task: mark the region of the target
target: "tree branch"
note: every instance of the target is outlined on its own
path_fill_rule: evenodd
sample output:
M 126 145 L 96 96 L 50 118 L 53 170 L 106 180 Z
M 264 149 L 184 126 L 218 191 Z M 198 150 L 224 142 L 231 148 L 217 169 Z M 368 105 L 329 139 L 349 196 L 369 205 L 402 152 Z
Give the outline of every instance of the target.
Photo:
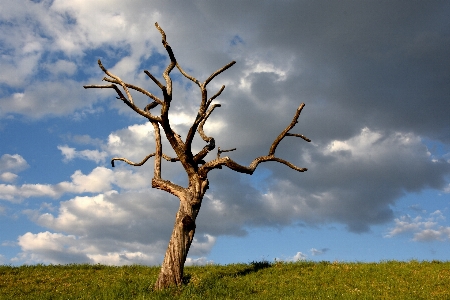
M 155 188 L 168 192 L 173 195 L 179 198 L 180 200 L 185 194 L 185 189 L 182 187 L 167 180 L 164 180 L 160 178 L 155 178 L 155 176 L 152 180 L 152 188 Z
M 144 73 L 150 77 L 154 82 L 154 83 L 158 85 L 159 88 L 163 90 L 165 87 L 152 75 L 149 71 L 145 70 L 144 69 Z
M 126 87 L 131 88 L 135 90 L 140 92 L 145 95 L 162 105 L 163 103 L 163 101 L 151 93 L 144 89 L 134 85 L 126 83 L 124 83 Z M 119 84 L 121 83 L 116 80 L 105 77 L 103 80 L 109 82 Z
M 285 160 L 275 157 L 272 155 L 265 156 L 256 157 L 248 167 L 241 165 L 237 163 L 233 160 L 228 157 L 216 158 L 216 159 L 206 163 L 198 169 L 201 176 L 207 176 L 208 172 L 214 169 L 220 169 L 223 165 L 233 170 L 238 172 L 247 174 L 252 175 L 259 164 L 263 162 L 270 161 L 274 161 L 282 163 L 295 170 L 301 172 L 307 171 L 307 168 L 302 168 L 298 167 L 291 163 Z
M 134 103 L 131 95 L 129 92 L 127 87 L 125 83 L 117 76 L 109 72 L 102 64 L 100 59 L 98 59 L 98 64 L 99 66 L 104 72 L 106 74 L 117 81 L 117 83 L 121 85 L 127 95 L 128 99 L 129 102 L 133 104 Z
M 222 150 L 219 146 L 217 154 L 217 158 L 220 158 L 221 153 L 234 151 L 237 149 L 235 148 L 230 149 L 226 150 Z
M 172 50 L 170 46 L 167 42 L 166 39 L 166 35 L 162 28 L 159 26 L 157 22 L 156 21 L 155 25 L 157 29 L 158 29 L 162 36 L 162 43 L 168 54 L 171 61 L 167 68 L 166 69 L 163 74 L 163 76 L 166 82 L 166 92 L 170 97 L 171 99 L 172 91 L 172 83 L 171 79 L 169 75 L 170 73 L 176 65 L 177 63 L 174 55 Z M 166 101 L 166 96 L 165 99 Z
M 214 104 L 204 115 L 200 117 L 201 119 L 201 121 L 197 129 L 198 132 L 201 137 L 205 142 L 208 142 L 213 138 L 211 137 L 206 136 L 203 130 L 203 127 L 206 121 L 210 115 L 216 107 L 221 107 L 221 105 L 219 104 Z
M 269 155 L 274 155 L 275 152 L 278 145 L 285 136 L 288 135 L 288 131 L 292 129 L 298 122 L 298 119 L 302 110 L 305 105 L 304 103 L 301 103 L 296 112 L 291 122 L 280 134 L 275 140 L 272 145 L 269 151 Z M 310 140 L 305 137 L 301 135 L 297 135 L 289 134 L 291 136 L 300 136 L 306 141 L 310 142 Z
M 278 145 L 285 136 L 293 136 L 300 137 L 306 141 L 310 142 L 310 140 L 304 136 L 300 134 L 292 134 L 287 132 L 290 130 L 298 123 L 298 119 L 302 110 L 305 105 L 303 102 L 298 108 L 291 122 L 280 134 L 274 141 L 271 146 L 268 155 L 255 158 L 248 167 L 239 164 L 234 161 L 228 157 L 221 158 L 220 155 L 221 153 L 235 150 L 236 149 L 225 150 L 221 150 L 219 147 L 217 158 L 204 164 L 203 166 L 199 168 L 199 173 L 203 176 L 207 176 L 207 173 L 213 169 L 220 168 L 223 166 L 226 166 L 231 169 L 238 172 L 248 174 L 252 174 L 260 163 L 268 161 L 275 161 L 284 164 L 293 169 L 297 171 L 302 172 L 307 171 L 307 168 L 302 168 L 298 167 L 291 163 L 285 160 L 275 157 L 275 151 Z
M 156 155 L 156 153 L 152 153 L 145 157 L 141 162 L 137 163 L 135 163 L 125 158 L 120 157 L 116 157 L 111 160 L 111 163 L 112 167 L 115 167 L 115 165 L 114 161 L 123 161 L 130 165 L 135 166 L 141 166 L 147 162 L 150 158 Z M 180 160 L 177 158 L 172 158 L 166 155 L 167 154 L 162 154 L 162 156 L 161 157 L 170 162 L 175 162 Z
M 304 136 L 305 135 L 297 134 L 287 133 L 286 136 L 292 136 L 299 137 L 308 142 L 311 142 L 311 140 Z
M 184 71 L 178 63 L 177 62 L 176 66 L 181 73 L 187 78 L 195 83 L 199 86 L 200 86 L 200 84 L 198 80 L 192 76 L 191 76 Z
M 112 88 L 116 91 L 118 95 L 117 99 L 121 100 L 128 106 L 136 112 L 141 115 L 152 121 L 161 122 L 161 118 L 154 116 L 147 111 L 142 110 L 133 103 L 130 103 L 125 97 L 118 87 L 114 84 L 110 84 L 112 85 L 88 85 L 82 86 L 86 89 L 93 88 L 101 88 L 99 89 L 108 88 Z
M 222 85 L 221 89 L 212 97 L 209 99 L 208 100 L 206 104 L 205 109 L 207 109 L 213 100 L 217 98 L 223 91 L 225 89 L 225 85 Z
M 209 76 L 203 84 L 203 85 L 205 88 L 207 84 L 218 75 L 232 66 L 236 63 L 236 61 L 232 61 Z
M 151 122 L 154 128 L 155 140 L 155 157 L 156 155 L 154 162 L 154 178 L 161 178 L 161 165 L 162 147 L 160 131 L 159 124 L 155 122 Z

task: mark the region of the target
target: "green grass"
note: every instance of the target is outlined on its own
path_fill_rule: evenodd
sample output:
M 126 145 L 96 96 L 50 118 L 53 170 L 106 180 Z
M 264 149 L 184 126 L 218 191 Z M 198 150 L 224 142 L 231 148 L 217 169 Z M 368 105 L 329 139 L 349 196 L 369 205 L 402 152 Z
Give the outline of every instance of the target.
M 158 275 L 159 267 L 132 266 L 114 267 L 99 265 L 84 265 L 46 266 L 40 265 L 15 267 L 9 266 L 0 266 L 0 299 L 187 299 L 191 300 L 196 299 L 450 299 L 450 262 L 387 261 L 378 263 L 346 263 L 312 262 L 282 263 L 254 262 L 249 264 L 217 265 L 185 268 L 185 285 L 160 292 L 154 291 L 152 287 Z

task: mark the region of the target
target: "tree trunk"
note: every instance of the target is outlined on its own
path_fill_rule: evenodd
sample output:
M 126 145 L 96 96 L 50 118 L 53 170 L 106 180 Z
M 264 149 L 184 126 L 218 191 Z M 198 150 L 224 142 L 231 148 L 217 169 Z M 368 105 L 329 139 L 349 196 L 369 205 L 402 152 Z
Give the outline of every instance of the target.
M 176 216 L 174 227 L 158 278 L 155 284 L 155 290 L 161 290 L 170 286 L 178 286 L 182 284 L 184 267 L 188 252 L 193 240 L 196 226 L 195 223 L 196 218 L 200 209 L 202 199 L 207 188 L 207 180 L 195 180 L 197 184 L 192 184 L 186 191 L 186 197 L 180 197 L 180 206 Z

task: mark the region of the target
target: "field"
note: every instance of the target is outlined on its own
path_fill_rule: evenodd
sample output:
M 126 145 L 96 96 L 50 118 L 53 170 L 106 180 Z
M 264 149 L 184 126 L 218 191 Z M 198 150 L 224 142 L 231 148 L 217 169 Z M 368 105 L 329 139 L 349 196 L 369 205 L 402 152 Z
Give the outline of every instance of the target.
M 288 263 L 284 262 L 255 262 L 247 264 L 213 265 L 185 268 L 185 283 L 182 287 L 169 289 L 161 292 L 154 291 L 152 287 L 159 272 L 159 267 L 132 266 L 116 267 L 97 265 L 39 265 L 15 267 L 11 266 L 0 266 L 0 299 L 363 299 L 450 299 L 450 262 L 433 261 L 429 262 L 411 261 L 407 262 L 387 261 L 376 263 L 305 262 Z

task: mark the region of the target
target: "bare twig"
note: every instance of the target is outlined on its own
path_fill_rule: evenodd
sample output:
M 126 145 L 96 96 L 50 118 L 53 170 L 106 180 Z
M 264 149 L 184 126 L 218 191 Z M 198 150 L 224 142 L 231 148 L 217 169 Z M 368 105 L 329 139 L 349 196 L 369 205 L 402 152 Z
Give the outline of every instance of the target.
M 111 163 L 112 167 L 115 167 L 115 165 L 114 161 L 123 161 L 130 165 L 135 166 L 141 166 L 147 162 L 150 158 L 156 155 L 156 153 L 154 153 L 147 155 L 141 162 L 137 163 L 135 163 L 125 158 L 122 158 L 116 157 L 111 160 Z M 179 159 L 170 157 L 164 154 L 162 154 L 162 158 L 170 162 L 174 162 L 179 161 Z
M 280 134 L 275 140 L 272 145 L 269 151 L 269 155 L 274 155 L 276 149 L 278 145 L 281 141 L 287 134 L 289 130 L 290 130 L 295 126 L 298 121 L 298 119 L 302 110 L 305 105 L 303 102 L 298 108 L 291 122 Z M 310 140 L 306 138 L 305 141 L 311 142 L 310 141 Z
M 219 104 L 215 104 L 202 116 L 201 117 L 201 121 L 199 125 L 197 130 L 199 134 L 205 142 L 209 142 L 212 137 L 210 137 L 206 136 L 203 130 L 203 127 L 206 121 L 210 115 L 216 107 L 221 107 L 221 105 Z
M 125 104 L 134 110 L 134 111 L 150 120 L 161 122 L 161 118 L 154 116 L 147 111 L 142 110 L 133 103 L 130 103 L 120 90 L 115 84 L 110 84 L 112 85 L 88 85 L 82 86 L 86 89 L 91 88 L 101 88 L 99 89 L 107 88 L 112 88 L 116 91 L 118 95 L 118 99 L 122 100 Z
M 128 90 L 127 86 L 125 84 L 119 77 L 109 72 L 102 64 L 100 59 L 98 59 L 98 64 L 99 66 L 104 72 L 106 74 L 117 81 L 122 87 L 127 95 L 129 103 L 133 103 L 133 100 L 131 95 Z
M 177 62 L 176 66 L 183 75 L 187 78 L 195 83 L 199 86 L 200 86 L 200 82 L 197 79 L 190 75 L 185 72 Z
M 209 99 L 208 100 L 206 104 L 206 107 L 204 108 L 208 108 L 211 102 L 215 99 L 222 93 L 225 88 L 225 85 L 222 85 L 221 89 L 212 97 Z
M 163 74 L 163 76 L 166 82 L 166 92 L 170 97 L 172 94 L 172 83 L 171 79 L 169 75 L 170 73 L 176 65 L 176 60 L 172 50 L 170 46 L 167 42 L 165 33 L 161 27 L 159 26 L 157 22 L 156 21 L 155 25 L 157 29 L 158 29 L 162 36 L 162 43 L 166 50 L 168 54 L 171 61 L 170 63 L 166 69 Z M 164 100 L 167 100 L 166 96 Z
M 157 78 L 153 76 L 149 71 L 145 70 L 144 69 L 144 73 L 150 77 L 155 84 L 157 84 L 160 89 L 164 89 L 164 86 L 157 80 L 159 79 L 155 79 Z
M 237 149 L 235 148 L 230 149 L 226 150 L 222 150 L 219 146 L 218 149 L 217 158 L 220 158 L 220 155 L 225 152 L 229 152 L 234 151 Z
M 304 136 L 305 135 L 297 134 L 287 133 L 286 136 L 292 136 L 299 137 L 308 142 L 311 142 L 311 140 Z
M 212 74 L 211 73 L 210 77 L 202 84 L 206 87 L 207 84 L 218 75 L 232 66 L 236 63 L 236 61 L 232 61 Z
M 127 87 L 135 90 L 147 96 L 160 104 L 164 103 L 163 102 L 163 101 L 148 91 L 144 89 L 134 85 L 126 83 L 122 83 Z M 102 80 L 113 83 L 120 84 L 116 79 L 111 79 L 106 77 Z

